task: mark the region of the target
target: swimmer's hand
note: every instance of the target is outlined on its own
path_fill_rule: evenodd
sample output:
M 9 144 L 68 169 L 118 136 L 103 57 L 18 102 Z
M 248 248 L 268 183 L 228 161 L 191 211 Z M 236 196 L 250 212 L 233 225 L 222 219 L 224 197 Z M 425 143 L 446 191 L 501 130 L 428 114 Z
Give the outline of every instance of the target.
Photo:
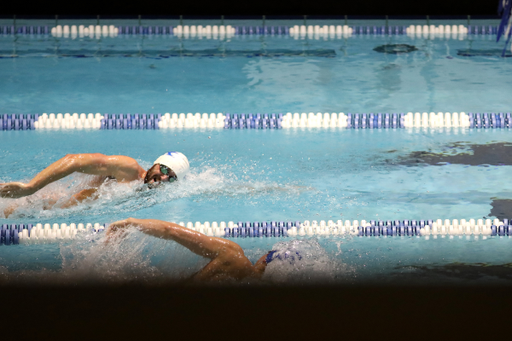
M 27 196 L 35 193 L 35 190 L 28 184 L 23 183 L 19 182 L 13 182 L 7 183 L 0 184 L 0 197 L 5 198 L 19 198 Z
M 116 239 L 121 237 L 125 234 L 123 233 L 124 229 L 130 226 L 134 226 L 134 223 L 133 218 L 129 218 L 123 220 L 117 221 L 110 224 L 108 228 L 106 233 L 107 237 L 106 241 L 107 243 L 111 241 L 112 239 Z

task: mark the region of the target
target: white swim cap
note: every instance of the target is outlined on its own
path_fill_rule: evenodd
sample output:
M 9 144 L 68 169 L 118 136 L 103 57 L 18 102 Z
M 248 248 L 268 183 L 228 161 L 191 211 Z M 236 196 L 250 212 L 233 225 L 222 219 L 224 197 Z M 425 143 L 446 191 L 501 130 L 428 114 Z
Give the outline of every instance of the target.
M 161 164 L 166 166 L 170 168 L 176 175 L 178 180 L 183 179 L 184 175 L 188 172 L 190 167 L 187 157 L 183 154 L 175 151 L 171 151 L 159 157 L 153 164 Z

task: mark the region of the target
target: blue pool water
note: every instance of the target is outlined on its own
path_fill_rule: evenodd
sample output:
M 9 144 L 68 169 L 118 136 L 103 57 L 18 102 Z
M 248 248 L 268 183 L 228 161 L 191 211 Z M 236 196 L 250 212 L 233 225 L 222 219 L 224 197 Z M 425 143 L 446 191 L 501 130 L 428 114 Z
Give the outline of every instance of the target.
M 296 40 L 288 36 L 265 37 L 253 36 L 234 37 L 227 41 L 208 39 L 179 39 L 175 37 L 125 37 L 94 39 L 85 38 L 73 40 L 62 38 L 37 39 L 26 36 L 15 37 L 0 37 L 0 54 L 7 56 L 15 54 L 20 57 L 0 59 L 2 106 L 3 112 L 99 112 L 103 113 L 198 112 L 399 112 L 407 111 L 498 112 L 510 110 L 510 98 L 495 88 L 506 89 L 511 85 L 510 58 L 499 58 L 503 44 L 496 44 L 494 36 L 480 36 L 463 39 L 427 39 L 404 36 L 354 36 L 348 39 L 320 40 L 310 39 Z M 250 56 L 256 52 L 277 50 L 318 52 L 330 51 L 332 57 L 315 57 L 287 56 L 272 58 Z M 417 47 L 419 51 L 397 55 L 379 53 L 372 49 L 385 44 L 409 44 Z M 176 57 L 162 58 L 158 56 L 184 50 L 203 55 L 209 50 L 234 52 L 226 57 Z M 458 51 L 469 49 L 476 51 L 495 50 L 495 55 L 470 57 L 457 55 Z M 84 56 L 88 58 L 76 58 L 67 56 Z
M 35 223 L 43 219 L 59 223 L 82 221 L 108 222 L 131 215 L 141 218 L 158 217 L 165 220 L 184 221 L 339 220 L 452 219 L 481 218 L 490 214 L 492 197 L 509 198 L 512 185 L 505 180 L 511 166 L 425 165 L 412 166 L 399 163 L 400 158 L 416 151 L 444 152 L 450 150 L 449 143 L 461 141 L 479 145 L 495 141 L 512 142 L 509 130 L 434 131 L 382 130 L 334 130 L 298 129 L 271 131 L 236 130 L 174 131 L 170 130 L 148 131 L 65 131 L 3 132 L 2 162 L 0 166 L 1 182 L 27 181 L 50 163 L 69 153 L 98 152 L 131 156 L 147 169 L 164 150 L 177 149 L 188 155 L 192 169 L 186 181 L 154 190 L 138 192 L 140 185 L 126 186 L 105 185 L 99 200 L 76 208 L 44 210 L 39 199 L 57 191 L 64 199 L 86 184 L 87 176 L 75 175 L 40 191 L 32 197 L 18 200 L 19 210 L 7 219 L 6 223 Z M 5 208 L 12 203 L 12 199 L 0 199 L 1 208 Z
M 478 130 L 461 129 L 393 130 L 292 129 L 276 130 L 192 130 L 126 131 L 1 131 L 0 182 L 27 181 L 52 162 L 69 153 L 95 152 L 133 156 L 146 169 L 165 151 L 178 150 L 188 155 L 192 171 L 185 181 L 151 191 L 140 190 L 140 185 L 122 186 L 110 183 L 101 187 L 99 200 L 69 209 L 44 210 L 44 198 L 55 193 L 63 200 L 87 185 L 88 176 L 78 175 L 51 185 L 31 197 L 17 200 L 0 199 L 1 223 L 48 223 L 110 222 L 131 216 L 176 221 L 223 221 L 451 219 L 492 217 L 492 199 L 510 199 L 509 165 L 425 164 L 413 165 L 401 162 L 414 152 L 453 153 L 453 144 L 480 145 L 512 142 L 508 129 Z M 343 40 L 298 40 L 288 37 L 233 38 L 229 41 L 199 40 L 119 38 L 68 40 L 0 37 L 1 56 L 15 48 L 18 58 L 0 58 L 0 106 L 5 113 L 53 113 L 278 112 L 506 112 L 510 111 L 511 60 L 497 56 L 458 56 L 457 50 L 500 50 L 503 46 L 485 37 L 460 40 L 425 39 L 402 37 L 355 37 Z M 237 239 L 253 262 L 272 248 L 294 248 L 311 255 L 301 268 L 280 264 L 268 269 L 267 279 L 276 282 L 323 280 L 350 284 L 363 282 L 398 283 L 405 278 L 415 282 L 471 284 L 506 282 L 512 240 L 505 238 L 476 239 L 365 238 L 339 237 Z M 126 241 L 109 249 L 102 247 L 101 236 L 87 235 L 74 241 L 56 244 L 0 246 L 0 281 L 29 280 L 83 281 L 88 278 L 110 281 L 177 279 L 192 274 L 206 263 L 181 247 L 132 232 Z M 373 48 L 390 42 L 415 45 L 419 51 L 398 55 L 376 53 Z M 312 51 L 308 56 L 255 57 L 246 51 L 274 50 Z M 197 51 L 194 56 L 159 58 L 165 51 Z M 236 51 L 224 57 L 202 56 L 209 49 Z M 6 219 L 2 212 L 14 203 L 19 207 Z M 319 51 L 335 51 L 328 58 Z

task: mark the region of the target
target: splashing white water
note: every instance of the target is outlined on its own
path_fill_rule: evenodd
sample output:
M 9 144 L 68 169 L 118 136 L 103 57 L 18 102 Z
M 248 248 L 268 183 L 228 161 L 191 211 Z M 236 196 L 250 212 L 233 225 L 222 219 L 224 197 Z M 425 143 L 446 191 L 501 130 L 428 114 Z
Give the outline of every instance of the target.
M 296 283 L 309 284 L 320 283 L 324 284 L 337 282 L 349 277 L 355 271 L 347 265 L 338 261 L 323 248 L 321 246 L 316 239 L 296 239 L 298 240 L 284 241 L 275 244 L 273 248 L 277 253 L 283 255 L 287 252 L 292 257 L 286 257 L 276 258 L 268 264 L 263 277 L 264 280 L 280 284 L 291 283 L 298 284 Z
M 151 283 L 161 281 L 179 281 L 189 277 L 206 263 L 199 257 L 193 254 L 179 244 L 147 236 L 134 229 L 128 229 L 123 239 L 110 241 L 107 245 L 105 235 L 85 238 L 61 247 L 62 265 L 62 272 L 66 278 L 77 280 L 87 279 L 102 282 L 130 282 Z
M 152 284 L 167 282 L 179 282 L 187 279 L 206 265 L 209 260 L 199 257 L 177 243 L 159 239 L 145 235 L 135 229 L 128 229 L 123 239 L 115 239 L 107 242 L 105 233 L 93 233 L 81 234 L 73 241 L 60 243 L 59 254 L 62 263 L 60 269 L 16 270 L 0 267 L 0 283 L 17 282 L 24 282 L 38 284 L 62 284 L 66 285 L 93 284 L 121 284 L 125 283 Z M 27 248 L 31 246 L 23 246 Z

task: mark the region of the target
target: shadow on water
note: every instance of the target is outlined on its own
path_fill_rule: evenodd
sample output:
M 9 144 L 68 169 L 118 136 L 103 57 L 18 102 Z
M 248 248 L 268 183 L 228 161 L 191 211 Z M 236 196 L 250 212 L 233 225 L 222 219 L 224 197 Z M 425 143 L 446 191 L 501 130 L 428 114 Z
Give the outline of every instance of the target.
M 472 281 L 490 279 L 490 278 L 510 281 L 512 278 L 512 263 L 509 263 L 496 265 L 484 263 L 461 263 L 455 262 L 443 265 L 412 265 L 395 267 L 395 270 L 409 270 L 405 273 L 396 274 L 393 276 L 398 276 L 402 280 L 414 282 L 418 280 L 432 279 L 436 276 L 466 281 Z
M 427 165 L 440 166 L 447 164 L 457 164 L 474 166 L 487 165 L 497 166 L 506 165 L 512 165 L 512 144 L 506 143 L 472 144 L 465 142 L 456 142 L 446 146 L 447 150 L 446 152 L 437 153 L 428 151 L 414 151 L 407 155 L 399 157 L 395 160 L 386 160 L 386 163 L 392 163 L 397 165 L 414 166 L 423 164 Z
M 467 57 L 483 56 L 484 57 L 512 57 L 512 54 L 509 52 L 507 50 L 503 56 L 503 50 L 501 49 L 474 49 L 468 48 L 470 49 L 461 49 L 457 51 L 457 55 Z
M 400 156 L 395 160 L 388 159 L 384 162 L 390 164 L 408 166 L 418 166 L 422 165 L 441 166 L 449 164 L 456 164 L 474 166 L 507 166 L 512 165 L 512 144 L 500 142 L 499 143 L 477 144 L 470 144 L 466 142 L 456 142 L 445 146 L 446 151 L 438 153 L 427 151 L 414 151 L 404 156 Z M 492 208 L 489 215 L 499 219 L 512 218 L 512 199 L 500 199 L 493 196 L 491 204 Z M 397 150 L 391 150 L 387 152 L 391 154 Z
M 491 198 L 492 202 L 491 203 L 492 208 L 490 213 L 489 215 L 497 218 L 501 220 L 506 219 L 511 219 L 512 217 L 512 200 L 510 199 L 505 199 Z
M 150 50 L 142 52 L 138 51 L 132 51 L 104 50 L 100 51 L 83 49 L 79 51 L 61 49 L 58 54 L 52 53 L 42 53 L 36 50 L 17 51 L 15 55 L 10 51 L 4 51 L 0 50 L 0 58 L 16 58 L 20 57 L 41 58 L 51 57 L 51 56 L 63 58 L 88 58 L 111 57 L 163 59 L 175 57 L 267 57 L 271 58 L 280 57 L 312 57 L 333 58 L 337 55 L 334 49 L 318 49 L 302 50 L 280 49 L 250 50 L 224 50 L 214 49 L 192 50 L 183 49 L 167 50 Z
M 385 45 L 381 45 L 374 48 L 373 50 L 380 53 L 391 54 L 401 54 L 413 52 L 419 50 L 414 46 L 406 44 L 387 44 Z

